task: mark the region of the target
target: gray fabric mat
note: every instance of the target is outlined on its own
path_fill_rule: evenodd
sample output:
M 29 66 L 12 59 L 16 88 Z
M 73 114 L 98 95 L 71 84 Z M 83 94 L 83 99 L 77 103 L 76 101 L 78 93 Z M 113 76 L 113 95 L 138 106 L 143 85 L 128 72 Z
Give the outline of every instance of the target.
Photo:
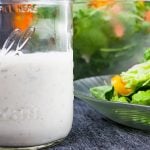
M 99 113 L 89 106 L 83 102 L 76 99 L 74 103 L 75 108 L 74 113 L 74 119 L 73 126 L 72 130 L 67 138 L 60 144 L 53 148 L 49 148 L 48 150 L 149 150 L 150 148 L 150 132 L 143 131 L 137 130 L 120 125 L 109 120 L 104 117 Z

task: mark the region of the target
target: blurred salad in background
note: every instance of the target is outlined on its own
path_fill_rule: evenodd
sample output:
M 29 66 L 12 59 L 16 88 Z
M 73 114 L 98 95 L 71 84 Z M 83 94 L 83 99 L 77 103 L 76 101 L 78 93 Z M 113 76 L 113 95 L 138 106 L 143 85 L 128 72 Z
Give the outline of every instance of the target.
M 120 73 L 122 71 L 137 63 L 142 61 L 143 57 L 143 53 L 146 48 L 150 47 L 150 2 L 141 0 L 134 1 L 126 0 L 128 1 L 106 0 L 90 0 L 85 2 L 79 1 L 75 2 L 74 5 L 73 21 L 74 27 L 74 36 L 73 40 L 75 68 L 74 72 L 75 74 L 75 79 L 91 76 L 106 74 Z

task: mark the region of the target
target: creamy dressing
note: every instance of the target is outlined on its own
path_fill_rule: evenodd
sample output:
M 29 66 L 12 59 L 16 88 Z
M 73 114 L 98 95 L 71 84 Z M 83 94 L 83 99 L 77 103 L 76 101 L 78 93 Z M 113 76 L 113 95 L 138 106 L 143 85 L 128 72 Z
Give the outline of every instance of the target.
M 72 52 L 50 52 L 48 53 L 42 53 L 26 54 L 18 56 L 0 56 L 0 146 L 30 146 L 39 145 L 51 142 L 56 140 L 61 139 L 67 136 L 70 130 L 72 125 L 73 111 L 73 56 Z

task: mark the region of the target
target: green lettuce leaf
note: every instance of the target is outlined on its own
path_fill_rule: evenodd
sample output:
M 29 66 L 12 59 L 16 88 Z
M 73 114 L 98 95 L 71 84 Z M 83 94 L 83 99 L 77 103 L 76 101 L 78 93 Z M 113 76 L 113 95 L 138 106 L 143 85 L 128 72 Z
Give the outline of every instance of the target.
M 91 94 L 96 98 L 102 100 L 107 100 L 105 99 L 109 100 L 111 97 L 111 92 L 113 95 L 113 91 L 112 93 L 113 89 L 112 86 L 103 85 L 105 86 L 94 87 L 90 89 Z
M 150 90 L 146 90 L 148 91 L 140 91 L 135 94 L 132 96 L 132 100 L 131 103 L 134 104 L 148 105 L 150 105 Z
M 129 103 L 128 102 L 130 101 L 128 97 L 120 97 L 116 95 L 116 96 L 113 97 L 111 101 L 114 102 Z
M 144 54 L 144 57 L 146 61 L 150 60 L 150 48 L 146 50 Z
M 121 76 L 123 80 L 126 84 L 126 88 L 130 88 L 134 91 L 133 92 L 138 89 L 144 86 L 150 86 L 150 61 L 149 61 L 142 63 L 134 66 L 127 71 L 128 72 L 123 72 L 121 75 Z

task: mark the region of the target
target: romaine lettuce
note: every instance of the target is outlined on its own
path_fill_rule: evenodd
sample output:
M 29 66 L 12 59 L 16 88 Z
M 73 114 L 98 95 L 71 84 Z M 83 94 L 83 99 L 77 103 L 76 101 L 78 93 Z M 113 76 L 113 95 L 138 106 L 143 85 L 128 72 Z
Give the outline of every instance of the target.
M 136 65 L 129 69 L 127 72 L 123 72 L 121 75 L 121 76 L 123 80 L 126 84 L 126 88 L 129 88 L 133 90 L 134 91 L 144 86 L 150 86 L 150 61 L 146 61 L 148 62 L 145 62 L 141 64 Z
M 144 54 L 144 57 L 146 61 L 150 60 L 150 48 L 146 50 Z
M 150 90 L 146 90 L 148 91 L 140 91 L 135 94 L 132 96 L 132 100 L 131 103 L 134 104 L 146 105 L 150 105 Z
M 129 102 L 129 98 L 127 97 L 122 97 L 116 96 L 112 97 L 112 100 L 110 101 L 115 102 L 128 103 Z
M 104 86 L 94 87 L 90 89 L 91 94 L 95 97 L 100 100 L 104 100 L 109 99 L 108 96 L 109 93 L 113 90 L 112 86 L 107 85 L 109 86 L 105 85 Z

